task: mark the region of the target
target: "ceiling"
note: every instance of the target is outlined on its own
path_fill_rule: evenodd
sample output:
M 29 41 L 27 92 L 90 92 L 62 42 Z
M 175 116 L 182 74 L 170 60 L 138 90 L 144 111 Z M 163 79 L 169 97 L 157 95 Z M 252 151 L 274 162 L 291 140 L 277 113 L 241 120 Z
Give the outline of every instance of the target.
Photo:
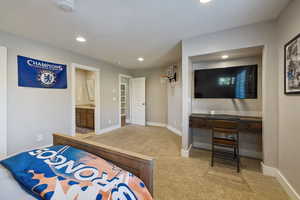
M 207 4 L 200 4 L 198 0 L 76 0 L 75 12 L 64 12 L 56 7 L 53 0 L 0 0 L 0 30 L 12 33 L 49 44 L 84 55 L 119 65 L 131 69 L 164 66 L 177 62 L 180 58 L 180 40 L 203 34 L 268 20 L 276 18 L 290 0 L 214 0 Z M 80 34 L 87 39 L 87 43 L 78 43 L 75 39 Z M 137 57 L 144 57 L 145 61 L 141 63 L 137 61 Z
M 261 46 L 258 47 L 254 47 L 238 49 L 228 51 L 224 51 L 208 54 L 196 56 L 192 57 L 191 59 L 193 63 L 202 62 L 223 61 L 222 57 L 223 55 L 227 55 L 228 56 L 228 60 L 243 58 L 250 57 L 258 56 L 262 56 L 263 52 L 263 47 Z

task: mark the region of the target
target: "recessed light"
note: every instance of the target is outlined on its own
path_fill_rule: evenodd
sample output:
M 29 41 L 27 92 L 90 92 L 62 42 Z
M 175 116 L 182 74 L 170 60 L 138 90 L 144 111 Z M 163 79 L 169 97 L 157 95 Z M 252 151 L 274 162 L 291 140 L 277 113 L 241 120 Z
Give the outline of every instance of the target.
M 212 0 L 200 0 L 200 4 L 201 3 L 205 4 L 210 2 Z
M 222 59 L 228 59 L 230 57 L 228 55 L 224 55 L 223 54 Z
M 140 56 L 137 60 L 141 62 L 145 61 L 143 60 L 145 59 L 141 57 Z
M 80 36 L 79 36 L 75 39 L 79 42 L 86 42 L 86 39 L 84 37 Z
M 70 12 L 74 11 L 75 5 L 75 4 L 74 0 L 56 0 L 56 3 L 59 8 L 66 12 Z

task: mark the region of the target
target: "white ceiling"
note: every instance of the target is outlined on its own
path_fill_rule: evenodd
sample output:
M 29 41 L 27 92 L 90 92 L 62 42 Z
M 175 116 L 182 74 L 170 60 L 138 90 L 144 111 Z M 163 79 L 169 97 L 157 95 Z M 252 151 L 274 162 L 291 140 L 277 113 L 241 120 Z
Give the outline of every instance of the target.
M 180 40 L 198 35 L 227 29 L 253 23 L 274 19 L 278 16 L 280 12 L 290 0 L 213 0 L 208 4 L 200 4 L 198 0 L 76 0 L 75 13 L 65 13 L 56 7 L 53 0 L 0 0 L 0 30 L 17 34 L 32 39 L 40 41 L 98 59 L 104 60 L 113 63 L 120 61 L 120 65 L 127 68 L 139 68 L 164 66 L 178 61 L 180 57 Z M 86 37 L 87 42 L 83 44 L 75 41 L 77 34 Z M 145 61 L 141 63 L 135 60 L 139 57 L 144 57 Z
M 259 47 L 253 47 L 240 49 L 236 49 L 228 51 L 222 51 L 214 53 L 196 56 L 192 57 L 192 61 L 193 63 L 202 62 L 211 62 L 220 61 L 224 60 L 222 58 L 223 55 L 227 55 L 228 56 L 228 60 L 243 58 L 255 56 L 262 56 L 263 52 L 263 47 L 261 46 L 257 46 Z

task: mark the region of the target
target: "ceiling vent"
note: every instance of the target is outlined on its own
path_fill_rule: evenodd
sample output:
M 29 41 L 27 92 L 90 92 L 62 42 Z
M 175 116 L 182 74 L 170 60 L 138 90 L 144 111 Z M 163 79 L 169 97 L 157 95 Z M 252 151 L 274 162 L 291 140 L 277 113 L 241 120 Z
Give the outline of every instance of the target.
M 64 10 L 62 11 L 70 12 L 74 11 L 74 8 L 75 4 L 74 0 L 56 0 L 56 3 L 60 9 Z

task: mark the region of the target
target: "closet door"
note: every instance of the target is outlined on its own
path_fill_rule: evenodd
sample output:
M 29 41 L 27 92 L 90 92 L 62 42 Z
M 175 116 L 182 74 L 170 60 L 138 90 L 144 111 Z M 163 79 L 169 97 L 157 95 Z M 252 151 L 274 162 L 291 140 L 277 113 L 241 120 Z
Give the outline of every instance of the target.
M 131 79 L 132 91 L 132 123 L 134 124 L 146 126 L 146 114 L 145 107 L 146 109 L 145 94 L 145 81 L 146 81 L 145 77 L 141 77 L 143 78 L 137 78 Z

